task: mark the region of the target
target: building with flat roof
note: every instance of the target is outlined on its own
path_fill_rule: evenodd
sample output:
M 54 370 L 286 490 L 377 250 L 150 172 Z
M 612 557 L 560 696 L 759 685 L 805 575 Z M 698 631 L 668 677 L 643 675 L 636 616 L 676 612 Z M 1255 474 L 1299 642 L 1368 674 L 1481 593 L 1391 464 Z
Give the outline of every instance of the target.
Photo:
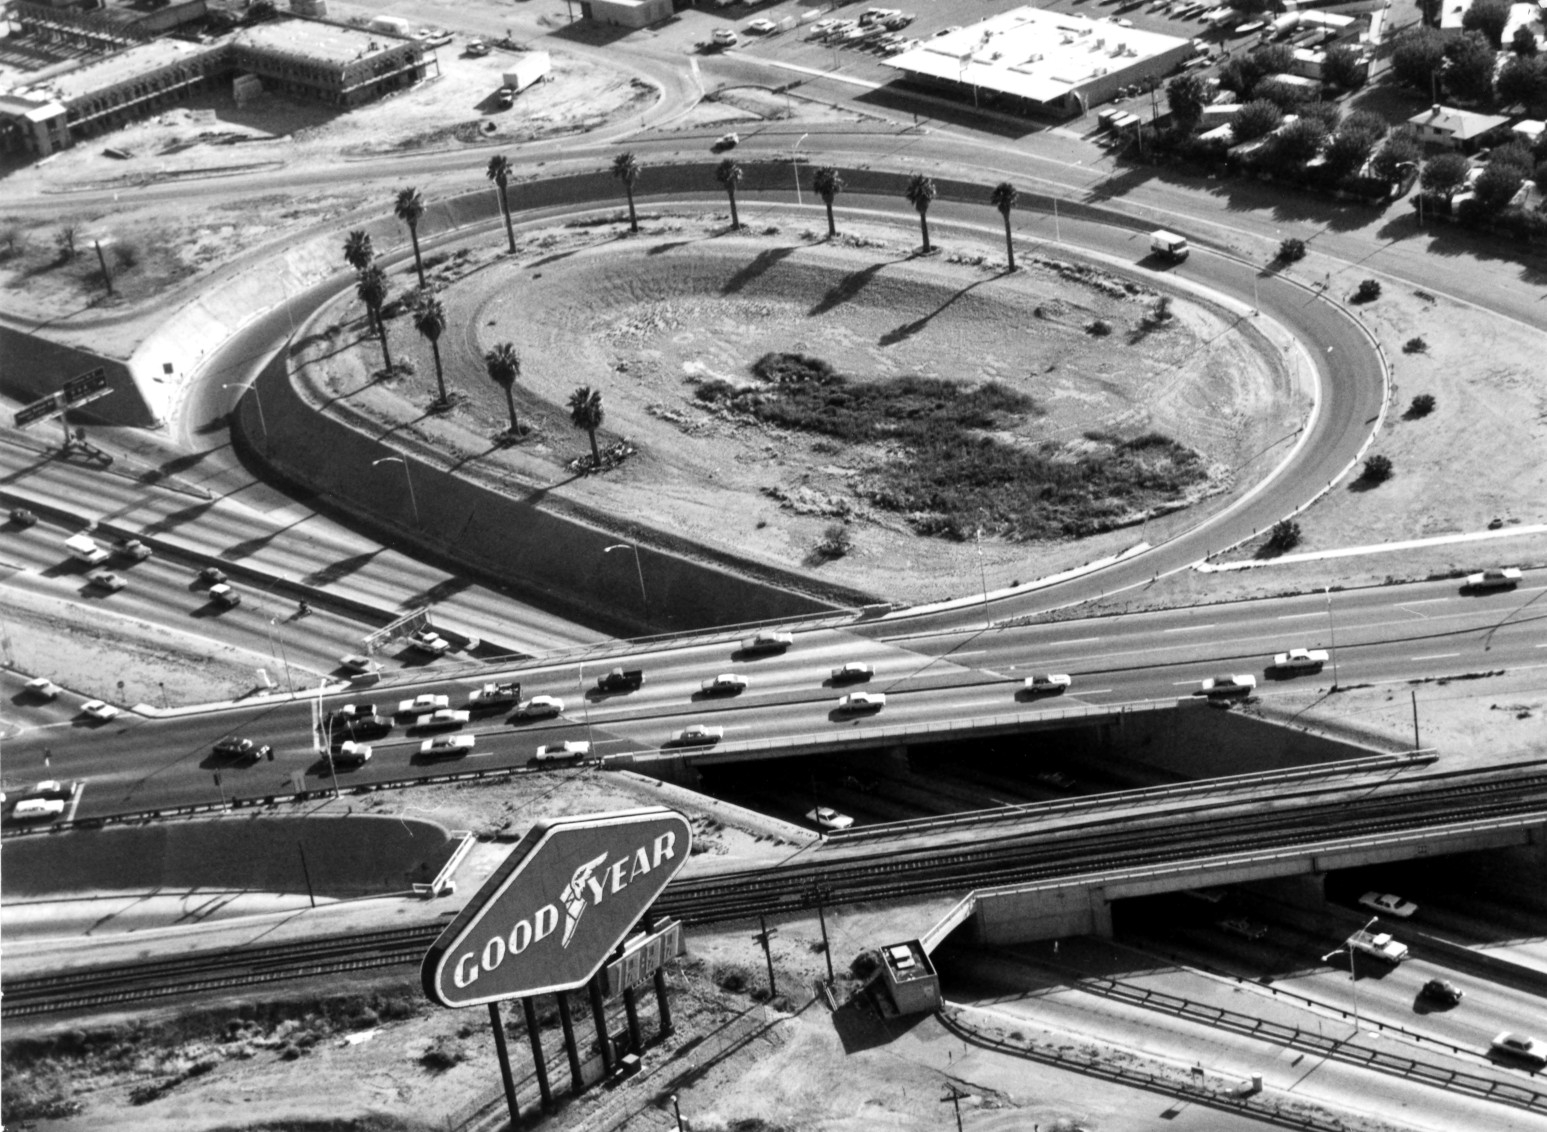
M 674 0 L 578 0 L 582 18 L 608 24 L 637 28 L 646 27 L 663 21 L 671 17 L 675 9 Z
M 1118 25 L 1114 20 L 1021 7 L 926 41 L 882 63 L 915 81 L 971 95 L 976 104 L 987 96 L 991 103 L 1074 116 L 1112 98 L 1121 87 L 1159 79 L 1179 68 L 1195 51 L 1193 41 Z

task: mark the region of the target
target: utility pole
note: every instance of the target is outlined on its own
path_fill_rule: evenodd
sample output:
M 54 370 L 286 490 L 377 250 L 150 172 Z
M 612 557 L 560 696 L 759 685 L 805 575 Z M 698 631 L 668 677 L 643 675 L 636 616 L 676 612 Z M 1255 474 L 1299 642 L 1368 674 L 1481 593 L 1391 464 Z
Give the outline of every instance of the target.
M 770 998 L 776 997 L 777 993 L 774 968 L 772 964 L 770 942 L 772 935 L 777 933 L 777 928 L 769 929 L 766 923 L 766 915 L 760 913 L 759 917 L 761 930 L 757 936 L 753 937 L 755 941 L 760 943 L 764 948 L 769 980 L 769 992 Z
M 947 1096 L 940 1098 L 941 1104 L 948 1100 L 954 1105 L 957 1132 L 963 1132 L 959 1101 L 964 1096 L 970 1095 L 961 1091 L 952 1083 L 948 1082 L 947 1086 L 950 1090 Z
M 1411 690 L 1411 698 L 1413 715 L 1414 737 L 1414 748 L 1415 752 L 1421 749 L 1418 710 L 1416 700 L 1416 689 Z

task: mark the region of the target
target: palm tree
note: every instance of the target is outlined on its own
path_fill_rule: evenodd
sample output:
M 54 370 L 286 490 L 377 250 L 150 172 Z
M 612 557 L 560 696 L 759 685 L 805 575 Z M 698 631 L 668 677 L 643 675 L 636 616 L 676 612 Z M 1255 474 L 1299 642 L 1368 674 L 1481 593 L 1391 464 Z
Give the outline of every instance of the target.
M 367 307 L 370 318 L 377 331 L 383 351 L 386 370 L 390 374 L 393 368 L 382 311 L 388 292 L 386 276 L 379 264 L 372 263 L 358 273 L 357 294 Z
M 630 216 L 631 232 L 635 234 L 639 232 L 633 192 L 642 168 L 632 152 L 624 152 L 615 158 L 612 168 L 613 175 L 622 181 L 627 197 Z
M 736 186 L 742 178 L 743 172 L 739 164 L 732 158 L 725 158 L 716 169 L 716 176 L 727 192 L 731 210 L 732 230 L 739 230 L 740 226 L 736 198 Z
M 488 376 L 505 391 L 510 418 L 510 435 L 513 439 L 519 435 L 518 423 L 512 390 L 521 373 L 521 362 L 513 343 L 506 342 L 499 344 L 485 354 L 485 360 Z
M 833 239 L 837 235 L 834 218 L 833 205 L 836 195 L 846 187 L 837 169 L 831 166 L 822 166 L 815 171 L 813 178 L 813 189 L 821 198 L 825 205 L 829 231 L 828 238 Z
M 1009 271 L 1014 272 L 1016 269 L 1010 223 L 1010 215 L 1018 200 L 1018 192 L 1010 182 L 1001 182 L 992 190 L 990 201 L 998 209 L 1004 220 Z
M 370 266 L 374 259 L 374 252 L 370 235 L 363 230 L 353 230 L 349 234 L 344 245 L 343 253 L 347 263 L 358 272 L 363 271 Z
M 932 179 L 922 174 L 913 174 L 905 190 L 905 197 L 919 213 L 923 238 L 923 250 L 925 254 L 932 252 L 927 221 L 927 214 L 930 204 L 937 197 L 937 189 Z
M 508 183 L 512 167 L 508 159 L 502 155 L 495 155 L 489 159 L 486 176 L 497 185 L 501 208 L 507 233 L 509 252 L 514 255 L 515 249 L 511 215 L 508 199 Z
M 602 425 L 604 417 L 601 393 L 586 386 L 580 386 L 572 393 L 568 401 L 573 425 L 588 432 L 592 452 L 594 468 L 600 469 L 600 456 L 596 438 L 596 430 Z
M 395 215 L 409 227 L 413 246 L 419 283 L 421 287 L 425 286 L 425 280 L 417 233 L 417 225 L 424 212 L 424 202 L 417 188 L 408 187 L 400 190 L 395 203 Z
M 446 318 L 444 310 L 439 300 L 433 297 L 428 297 L 423 300 L 414 312 L 414 326 L 431 344 L 439 390 L 437 406 L 446 407 L 450 404 L 443 378 L 442 364 L 438 349 L 438 340 L 446 327 Z

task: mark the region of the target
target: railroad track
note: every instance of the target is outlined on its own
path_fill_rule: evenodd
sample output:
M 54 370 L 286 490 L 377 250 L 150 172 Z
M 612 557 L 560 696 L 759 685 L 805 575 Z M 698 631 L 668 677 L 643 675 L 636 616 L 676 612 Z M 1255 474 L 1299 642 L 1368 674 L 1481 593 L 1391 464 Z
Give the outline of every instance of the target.
M 1547 821 L 1547 773 L 1482 772 L 1389 783 L 1379 794 L 1315 790 L 1256 803 L 1206 804 L 1114 822 L 1109 814 L 1078 825 L 978 839 L 969 847 L 887 849 L 830 863 L 756 869 L 674 882 L 656 902 L 655 911 L 693 925 L 749 918 L 760 913 L 795 911 L 816 905 L 883 900 L 1027 883 L 1121 868 L 1150 867 L 1234 854 L 1286 850 L 1349 837 L 1391 835 L 1469 821 L 1519 819 Z M 0 1015 L 7 1018 L 80 1011 L 336 973 L 417 964 L 442 925 L 425 925 L 284 944 L 250 946 L 182 957 L 5 980 Z

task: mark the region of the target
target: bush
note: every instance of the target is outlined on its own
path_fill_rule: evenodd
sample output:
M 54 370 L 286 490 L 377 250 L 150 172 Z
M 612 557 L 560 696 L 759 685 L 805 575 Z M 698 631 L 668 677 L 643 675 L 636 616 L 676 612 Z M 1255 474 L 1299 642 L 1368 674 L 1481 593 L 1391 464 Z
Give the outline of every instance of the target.
M 1105 337 L 1110 335 L 1113 329 L 1110 323 L 1105 320 L 1097 318 L 1086 326 L 1087 333 L 1094 337 Z
M 840 379 L 834 368 L 824 360 L 801 354 L 779 353 L 770 352 L 759 358 L 751 367 L 753 374 L 762 380 L 777 384 L 807 382 L 830 383 Z
M 1431 394 L 1423 394 L 1413 397 L 1407 415 L 1413 418 L 1420 418 L 1428 415 L 1433 412 L 1436 406 L 1436 398 Z
M 1290 519 L 1284 519 L 1275 524 L 1271 531 L 1266 547 L 1270 551 L 1277 553 L 1286 552 L 1300 543 L 1302 536 L 1298 523 Z
M 1421 337 L 1415 337 L 1408 340 L 1403 347 L 1403 352 L 1407 354 L 1422 354 L 1427 352 L 1428 347 L 1425 339 Z
M 1370 302 L 1378 298 L 1381 293 L 1381 284 L 1375 280 L 1366 279 L 1360 282 L 1356 290 L 1354 298 L 1355 302 L 1362 303 Z
M 1375 455 L 1366 459 L 1362 475 L 1363 479 L 1373 484 L 1383 483 L 1391 478 L 1394 473 L 1393 467 L 1389 458 L 1383 455 Z
M 1289 238 L 1282 241 L 1279 246 L 1277 258 L 1281 261 L 1288 263 L 1298 262 L 1307 256 L 1307 246 L 1305 241 L 1297 238 Z
M 444 1072 L 467 1060 L 468 1055 L 465 1047 L 458 1041 L 443 1036 L 437 1038 L 434 1042 L 420 1057 L 421 1065 L 434 1072 Z
M 853 547 L 851 530 L 848 525 L 842 522 L 834 522 L 825 529 L 822 540 L 817 544 L 816 551 L 819 556 L 825 559 L 835 559 L 844 557 L 852 551 Z

